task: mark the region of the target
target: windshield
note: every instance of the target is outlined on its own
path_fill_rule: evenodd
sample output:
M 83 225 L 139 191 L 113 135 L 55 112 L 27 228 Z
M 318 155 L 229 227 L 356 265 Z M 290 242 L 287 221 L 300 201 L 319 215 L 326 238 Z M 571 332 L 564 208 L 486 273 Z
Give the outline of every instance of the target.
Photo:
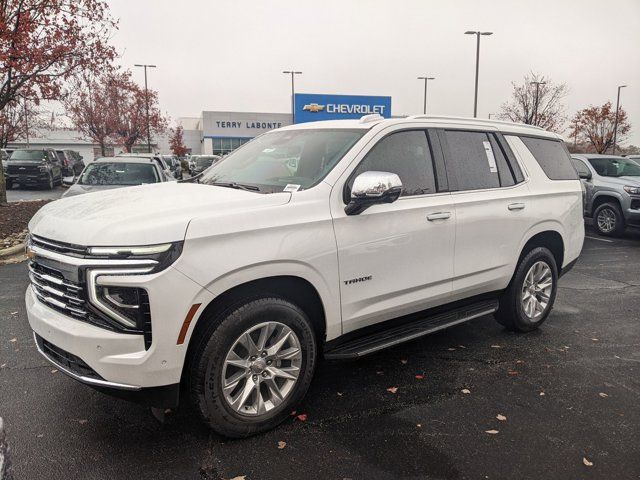
M 79 184 L 90 185 L 120 185 L 124 186 L 146 184 L 159 182 L 159 178 L 156 170 L 152 164 L 134 163 L 93 163 L 87 166 L 84 171 L 78 182 Z
M 634 176 L 640 176 L 640 164 L 636 161 L 630 159 L 620 158 L 590 158 L 588 160 L 599 175 L 609 177 Z
M 312 129 L 307 130 L 292 130 L 271 132 L 254 139 L 230 154 L 207 171 L 199 181 L 206 184 L 223 183 L 236 183 L 253 185 L 259 187 L 261 192 L 271 193 L 283 191 L 285 187 L 296 190 L 312 187 L 325 177 L 344 155 L 365 133 L 365 129 Z
M 38 162 L 43 161 L 47 159 L 47 155 L 45 151 L 41 150 L 15 150 L 11 155 L 8 161 L 15 161 L 13 160 L 24 161 L 34 161 Z

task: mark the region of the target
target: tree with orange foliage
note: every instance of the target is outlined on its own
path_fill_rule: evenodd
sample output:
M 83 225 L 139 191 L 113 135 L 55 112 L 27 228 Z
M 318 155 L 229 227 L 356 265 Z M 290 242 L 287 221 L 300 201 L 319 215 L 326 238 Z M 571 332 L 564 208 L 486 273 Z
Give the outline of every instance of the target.
M 590 106 L 577 112 L 571 122 L 569 136 L 577 141 L 586 143 L 592 147 L 598 155 L 604 153 L 613 146 L 614 132 L 616 121 L 616 112 L 610 101 L 601 106 Z M 626 111 L 621 106 L 618 113 L 617 130 L 617 140 L 618 144 L 622 143 L 625 139 L 631 128 Z
M 183 134 L 183 128 L 180 124 L 177 127 L 171 130 L 171 135 L 169 139 L 169 144 L 172 151 L 175 156 L 181 157 L 185 156 L 188 151 L 187 147 L 184 145 Z

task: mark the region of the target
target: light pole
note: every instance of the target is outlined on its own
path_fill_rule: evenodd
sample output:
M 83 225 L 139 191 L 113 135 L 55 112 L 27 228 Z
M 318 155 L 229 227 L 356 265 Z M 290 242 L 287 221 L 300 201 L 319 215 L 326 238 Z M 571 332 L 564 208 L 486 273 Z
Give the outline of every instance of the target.
M 156 65 L 144 64 L 135 64 L 134 67 L 140 67 L 144 68 L 145 86 L 146 115 L 147 131 L 147 138 L 148 152 L 152 154 L 151 146 L 150 125 L 149 102 L 148 92 L 147 71 L 148 68 L 156 68 Z
M 284 71 L 281 73 L 286 74 L 287 74 L 291 76 L 291 99 L 292 119 L 292 123 L 295 124 L 295 75 L 299 75 L 303 73 L 300 71 L 296 71 L 292 69 L 292 70 L 288 71 Z
M 427 89 L 428 81 L 431 80 L 435 80 L 435 77 L 434 77 L 420 76 L 422 77 L 417 77 L 417 79 L 422 80 L 424 80 L 424 97 L 423 110 L 423 114 L 426 114 L 427 96 Z
M 480 38 L 481 35 L 484 36 L 492 35 L 494 33 L 492 32 L 470 31 L 466 31 L 465 34 L 470 35 L 476 35 L 477 39 L 476 60 L 475 86 L 474 105 L 474 118 L 477 118 L 477 109 L 478 89 L 479 67 Z
M 25 134 L 26 140 L 26 144 L 27 148 L 30 148 L 29 128 L 28 115 L 28 109 L 27 100 L 25 96 L 22 96 L 23 101 L 24 115 Z
M 489 113 L 488 115 L 488 119 L 490 120 L 492 115 L 493 115 L 493 113 Z
M 617 96 L 616 109 L 614 125 L 614 130 L 613 151 L 613 155 L 615 155 L 616 149 L 617 135 L 618 119 L 619 111 L 620 93 L 621 89 L 626 87 L 628 85 L 622 85 L 617 87 Z
M 534 112 L 533 125 L 537 126 L 538 118 L 538 114 L 539 94 L 539 89 L 540 85 L 545 85 L 546 83 L 547 82 L 533 81 L 529 83 L 536 86 L 535 87 L 535 97 Z

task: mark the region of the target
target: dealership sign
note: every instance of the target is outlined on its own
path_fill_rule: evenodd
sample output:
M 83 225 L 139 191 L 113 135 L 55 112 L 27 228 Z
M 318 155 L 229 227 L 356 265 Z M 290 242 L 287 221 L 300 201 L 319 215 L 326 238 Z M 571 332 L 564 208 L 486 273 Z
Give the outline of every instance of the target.
M 324 120 L 346 119 L 359 118 L 365 115 L 374 114 L 378 114 L 387 118 L 391 116 L 391 97 L 381 96 L 332 95 L 320 94 L 304 94 L 300 93 L 295 95 L 295 122 L 300 123 Z

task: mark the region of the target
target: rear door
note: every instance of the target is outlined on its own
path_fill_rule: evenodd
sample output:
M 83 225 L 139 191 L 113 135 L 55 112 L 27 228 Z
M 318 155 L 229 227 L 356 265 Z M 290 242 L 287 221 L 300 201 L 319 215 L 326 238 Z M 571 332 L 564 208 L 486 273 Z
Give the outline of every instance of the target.
M 457 299 L 505 288 L 511 277 L 521 241 L 530 225 L 527 215 L 529 189 L 522 172 L 506 142 L 496 129 L 444 129 L 439 131 L 456 214 L 456 240 L 453 284 L 453 296 Z
M 451 291 L 455 227 L 455 213 L 444 175 L 444 166 L 438 171 L 437 164 L 442 165 L 442 156 L 437 137 L 429 137 L 425 128 L 408 129 L 392 127 L 381 132 L 374 138 L 334 187 L 332 194 L 332 212 L 338 252 L 343 328 L 344 333 L 402 315 L 412 313 L 447 302 Z M 397 173 L 403 184 L 403 192 L 395 203 L 374 205 L 358 215 L 349 216 L 343 211 L 349 199 L 350 189 L 356 176 L 367 171 L 379 171 Z

